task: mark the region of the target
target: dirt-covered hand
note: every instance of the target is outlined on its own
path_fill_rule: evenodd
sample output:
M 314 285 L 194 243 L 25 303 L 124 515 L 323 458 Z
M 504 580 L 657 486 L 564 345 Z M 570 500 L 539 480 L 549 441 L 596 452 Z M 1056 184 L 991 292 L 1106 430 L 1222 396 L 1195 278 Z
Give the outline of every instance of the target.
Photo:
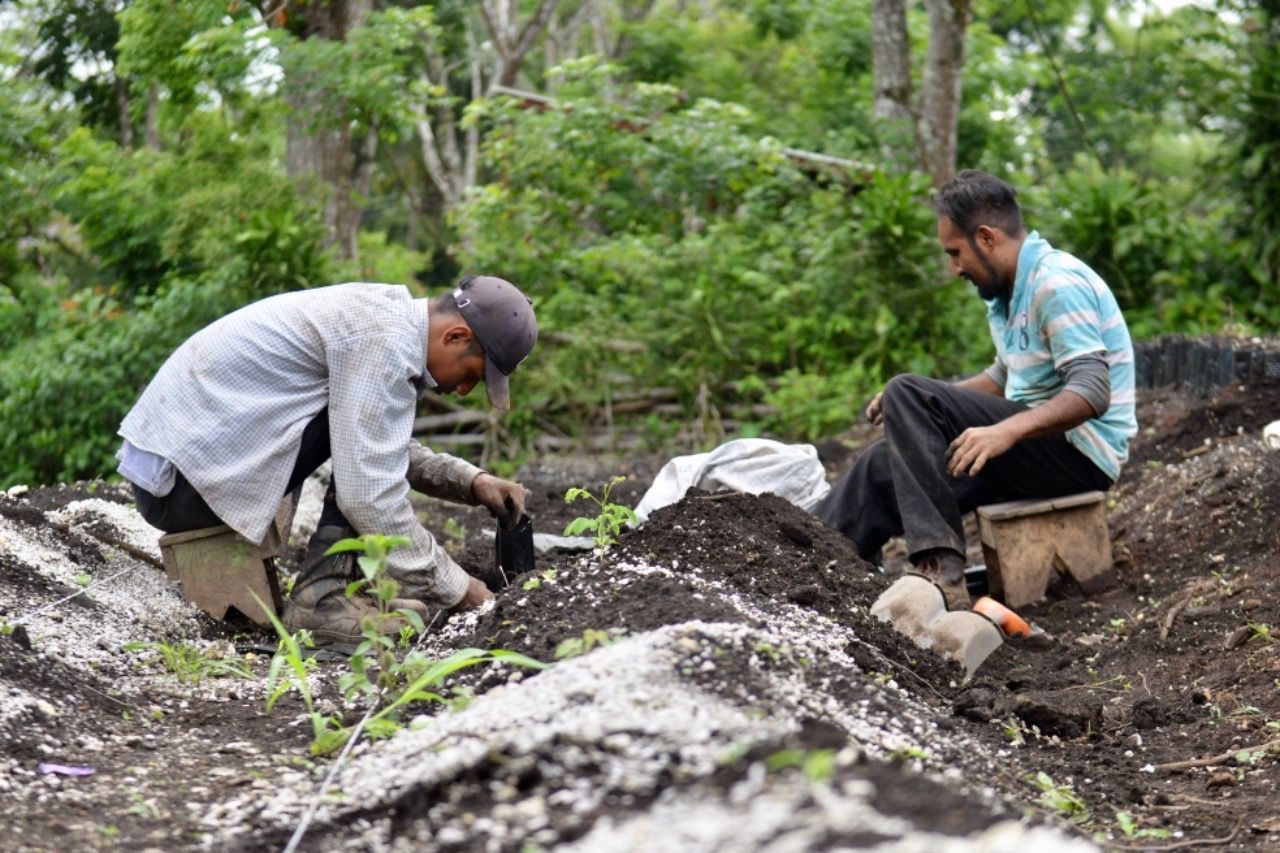
M 477 608 L 495 597 L 482 581 L 474 577 L 469 576 L 469 582 L 467 590 L 462 599 L 453 607 L 451 612 L 460 612 Z
M 882 400 L 883 392 L 876 394 L 869 404 L 865 412 L 867 419 L 873 424 L 879 425 L 882 421 Z
M 518 522 L 523 514 L 526 500 L 526 490 L 517 483 L 501 479 L 486 473 L 482 473 L 476 476 L 472 484 L 472 492 L 477 503 L 489 509 L 503 527 L 510 527 Z
M 946 458 L 948 473 L 957 477 L 962 475 L 977 476 L 989 461 L 1008 451 L 1016 442 L 1016 437 L 1006 428 L 999 424 L 985 427 L 972 427 L 965 430 L 952 442 L 947 451 Z

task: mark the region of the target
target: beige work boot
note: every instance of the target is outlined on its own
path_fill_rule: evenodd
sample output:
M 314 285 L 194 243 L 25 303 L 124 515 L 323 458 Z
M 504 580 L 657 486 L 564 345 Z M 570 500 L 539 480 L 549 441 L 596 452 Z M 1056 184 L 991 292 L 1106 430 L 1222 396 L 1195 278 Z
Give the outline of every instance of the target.
M 393 616 L 382 617 L 374 600 L 365 595 L 346 596 L 342 591 L 333 591 L 313 604 L 306 600 L 291 599 L 285 603 L 283 623 L 291 633 L 305 628 L 318 646 L 334 643 L 357 644 L 364 640 L 364 626 L 377 627 L 381 634 L 396 635 L 409 624 L 404 618 Z M 425 616 L 427 607 L 420 601 L 398 599 L 390 603 L 393 609 L 411 609 Z
M 937 548 L 924 552 L 915 562 L 916 571 L 927 578 L 941 589 L 948 611 L 966 610 L 970 609 L 972 601 L 965 582 L 965 558 L 959 553 L 947 548 Z

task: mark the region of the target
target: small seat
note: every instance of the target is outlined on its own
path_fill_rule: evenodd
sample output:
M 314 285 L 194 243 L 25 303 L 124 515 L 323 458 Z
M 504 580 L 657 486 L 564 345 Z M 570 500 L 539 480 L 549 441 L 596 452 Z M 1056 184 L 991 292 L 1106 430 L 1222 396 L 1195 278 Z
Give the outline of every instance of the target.
M 1085 594 L 1092 594 L 1106 587 L 1114 578 L 1111 543 L 1106 522 L 1105 493 L 1094 491 L 1041 500 L 1021 500 L 986 505 L 977 508 L 978 529 L 986 563 L 988 583 L 992 595 L 1014 609 L 1043 599 L 1053 575 L 1065 575 L 1073 579 Z
M 215 619 L 224 620 L 232 607 L 257 624 L 270 628 L 271 621 L 251 593 L 255 593 L 274 615 L 279 616 L 283 607 L 274 561 L 280 549 L 280 540 L 273 529 L 262 546 L 252 543 L 225 524 L 212 527 L 166 535 L 158 539 L 165 571 L 169 578 L 181 582 L 183 595 Z

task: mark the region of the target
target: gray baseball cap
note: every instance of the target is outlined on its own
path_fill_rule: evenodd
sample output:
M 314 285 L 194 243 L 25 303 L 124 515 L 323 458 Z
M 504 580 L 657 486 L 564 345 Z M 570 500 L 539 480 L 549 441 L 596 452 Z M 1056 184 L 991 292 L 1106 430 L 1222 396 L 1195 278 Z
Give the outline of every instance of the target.
M 487 396 L 493 405 L 502 410 L 510 409 L 509 376 L 531 352 L 537 339 L 537 326 L 531 300 L 507 280 L 489 276 L 464 277 L 453 292 L 457 307 L 486 353 L 485 381 Z

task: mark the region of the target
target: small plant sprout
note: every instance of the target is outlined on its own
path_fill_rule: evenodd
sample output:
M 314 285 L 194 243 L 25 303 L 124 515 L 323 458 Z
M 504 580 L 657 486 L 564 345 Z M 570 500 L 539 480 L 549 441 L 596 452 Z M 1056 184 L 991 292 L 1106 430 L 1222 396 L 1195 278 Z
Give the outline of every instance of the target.
M 227 677 L 252 678 L 252 669 L 244 662 L 237 659 L 226 659 L 185 642 L 170 644 L 162 642 L 131 642 L 122 646 L 122 650 L 130 652 L 147 651 L 156 652 L 159 661 L 181 683 L 198 684 L 208 677 Z
M 1126 632 L 1127 624 L 1127 620 L 1123 617 L 1118 617 L 1109 620 L 1108 626 L 1112 632 L 1118 635 L 1122 635 Z
M 451 517 L 445 520 L 443 524 L 444 544 L 445 549 L 452 555 L 456 557 L 464 551 L 466 546 L 467 528 L 456 519 Z
M 901 763 L 912 759 L 916 759 L 922 761 L 928 761 L 931 757 L 927 751 L 919 747 L 913 746 L 904 746 L 893 750 L 889 755 L 889 761 L 892 763 Z
M 1252 642 L 1256 640 L 1263 644 L 1269 644 L 1274 642 L 1274 638 L 1271 627 L 1267 624 L 1248 623 L 1249 635 L 1248 642 Z
M 611 493 L 618 484 L 625 481 L 625 477 L 617 476 L 604 486 L 600 498 L 585 489 L 576 487 L 568 489 L 565 496 L 566 504 L 584 498 L 589 500 L 597 506 L 599 512 L 593 517 L 582 517 L 574 520 L 565 528 L 564 536 L 577 536 L 589 533 L 594 540 L 597 551 L 602 557 L 605 550 L 615 543 L 624 525 L 636 523 L 635 512 L 628 507 L 610 502 Z
M 792 767 L 800 768 L 810 782 L 827 782 L 834 776 L 836 765 L 836 751 L 832 749 L 821 749 L 807 750 L 788 747 L 770 755 L 765 760 L 766 770 L 771 773 Z
M 561 660 L 586 654 L 595 648 L 609 645 L 616 641 L 623 632 L 616 629 L 607 630 L 591 629 L 585 629 L 580 637 L 570 637 L 559 643 L 555 651 L 555 659 Z
M 266 709 L 268 714 L 280 699 L 291 690 L 296 690 L 303 702 L 312 728 L 311 754 L 323 755 L 340 749 L 346 742 L 346 734 L 339 718 L 322 714 L 317 710 L 310 688 L 309 678 L 316 666 L 314 658 L 305 655 L 302 649 L 314 647 L 307 631 L 290 633 L 279 619 L 255 594 L 251 593 L 268 616 L 279 638 L 277 650 L 269 666 L 266 685 Z
M 1079 824 L 1087 823 L 1091 817 L 1085 801 L 1074 791 L 1072 785 L 1056 783 L 1051 776 L 1041 770 L 1028 776 L 1028 781 L 1041 792 L 1038 801 L 1044 807 L 1059 814 L 1074 823 Z
M 1128 839 L 1143 838 L 1168 838 L 1171 834 L 1169 830 L 1157 828 L 1140 828 L 1130 812 L 1120 811 L 1115 814 L 1116 824 L 1121 833 Z
M 443 685 L 446 679 L 464 668 L 497 661 L 529 668 L 543 668 L 547 665 L 517 653 L 504 650 L 461 649 L 443 660 L 433 661 L 414 649 L 400 658 L 396 650 L 408 648 L 413 637 L 426 631 L 419 613 L 407 608 L 393 609 L 400 587 L 387 573 L 387 558 L 392 549 L 409 542 L 407 538 L 370 534 L 337 542 L 326 553 L 362 552 L 356 561 L 363 577 L 347 586 L 346 595 L 366 593 L 377 603 L 377 613 L 362 624 L 363 639 L 349 659 L 350 670 L 338 680 L 348 702 L 364 696 L 373 706 L 363 729 L 370 738 L 391 737 L 403 727 L 402 714 L 409 703 L 427 701 L 462 709 L 467 701 L 465 692 L 452 692 Z M 268 677 L 268 712 L 279 698 L 294 687 L 301 695 L 313 727 L 312 755 L 325 755 L 343 748 L 355 729 L 342 725 L 340 719 L 317 713 L 307 680 L 315 664 L 302 652 L 302 645 L 311 645 L 304 631 L 291 636 L 275 616 L 271 618 L 280 640 Z M 393 636 L 384 631 L 396 619 L 406 622 Z M 287 665 L 289 675 L 281 677 Z
M 556 568 L 550 568 L 541 572 L 539 576 L 524 581 L 521 585 L 523 590 L 532 590 L 539 589 L 543 582 L 554 582 L 557 574 Z

